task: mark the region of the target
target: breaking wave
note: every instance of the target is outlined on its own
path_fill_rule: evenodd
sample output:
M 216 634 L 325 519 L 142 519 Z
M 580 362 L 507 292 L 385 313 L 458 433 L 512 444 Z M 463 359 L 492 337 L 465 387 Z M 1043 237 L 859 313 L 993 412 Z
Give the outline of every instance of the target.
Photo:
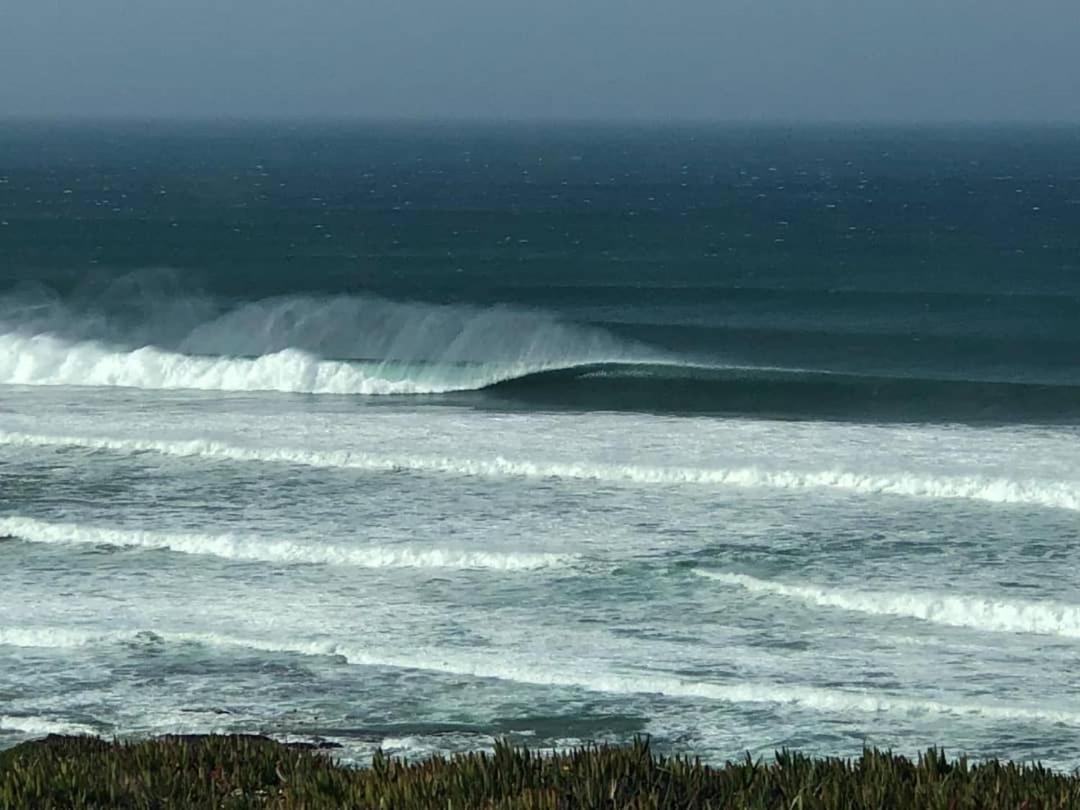
M 988 597 L 912 592 L 875 592 L 794 585 L 760 579 L 748 575 L 699 569 L 694 572 L 703 577 L 752 592 L 792 599 L 814 605 L 870 615 L 912 618 L 937 624 L 989 632 L 1046 634 L 1080 639 L 1080 605 L 998 600 Z
M 67 302 L 41 291 L 13 293 L 0 297 L 0 383 L 32 385 L 118 386 L 153 389 L 298 392 L 328 394 L 420 394 L 476 389 L 541 370 L 620 360 L 640 350 L 598 328 L 564 322 L 549 314 L 506 308 L 395 302 L 371 296 L 288 296 L 238 304 L 188 294 L 137 287 L 136 294 L 121 285 L 89 301 Z
M 162 390 L 255 391 L 348 395 L 408 395 L 479 391 L 496 404 L 553 408 L 759 415 L 789 418 L 870 418 L 889 421 L 1070 422 L 1080 419 L 1080 384 L 984 379 L 972 380 L 825 372 L 799 368 L 768 368 L 733 365 L 715 351 L 703 363 L 695 350 L 655 349 L 646 333 L 617 336 L 616 323 L 578 323 L 535 310 L 393 301 L 369 295 L 290 295 L 240 302 L 192 294 L 168 277 L 145 272 L 115 280 L 94 294 L 64 299 L 45 289 L 25 289 L 0 296 L 0 384 L 127 387 Z
M 365 568 L 415 568 L 486 569 L 500 571 L 532 570 L 569 564 L 576 556 L 546 553 L 503 553 L 454 549 L 420 549 L 389 546 L 358 548 L 266 539 L 234 534 L 187 534 L 111 529 L 61 523 L 53 523 L 18 517 L 0 518 L 0 536 L 7 535 L 29 542 L 70 545 L 102 545 L 170 551 L 184 554 L 212 556 L 230 560 L 293 564 L 297 563 L 350 566 Z
M 828 490 L 864 495 L 890 495 L 929 499 L 978 501 L 998 504 L 1032 506 L 1080 511 L 1080 481 L 1018 480 L 977 476 L 938 476 L 912 473 L 872 474 L 840 470 L 798 471 L 746 467 L 723 469 L 529 461 L 502 458 L 478 459 L 404 455 L 388 456 L 350 451 L 318 451 L 289 448 L 243 447 L 219 441 L 202 439 L 168 441 L 0 432 L 0 444 L 28 446 L 66 446 L 126 453 L 153 452 L 168 456 L 205 458 L 252 463 L 279 463 L 321 468 L 351 469 L 372 472 L 412 472 L 499 478 L 556 478 L 599 481 L 637 485 L 688 485 L 721 486 L 753 489 Z
M 68 342 L 51 335 L 7 335 L 0 335 L 0 383 L 45 386 L 110 386 L 161 390 L 268 391 L 295 393 L 353 395 L 391 395 L 432 394 L 481 389 L 506 380 L 529 375 L 569 361 L 536 359 L 503 362 L 446 364 L 404 363 L 393 361 L 353 361 L 325 360 L 306 351 L 290 348 L 254 357 L 187 355 L 148 346 L 128 351 L 115 349 L 96 342 Z

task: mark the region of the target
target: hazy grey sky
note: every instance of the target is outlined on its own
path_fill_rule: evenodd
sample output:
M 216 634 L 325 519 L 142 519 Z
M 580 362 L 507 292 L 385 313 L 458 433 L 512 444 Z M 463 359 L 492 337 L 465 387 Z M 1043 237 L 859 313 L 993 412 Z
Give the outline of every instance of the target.
M 603 0 L 0 0 L 0 115 L 248 116 L 317 116 L 443 118 L 662 118 L 860 120 L 1080 120 L 1080 0 Z

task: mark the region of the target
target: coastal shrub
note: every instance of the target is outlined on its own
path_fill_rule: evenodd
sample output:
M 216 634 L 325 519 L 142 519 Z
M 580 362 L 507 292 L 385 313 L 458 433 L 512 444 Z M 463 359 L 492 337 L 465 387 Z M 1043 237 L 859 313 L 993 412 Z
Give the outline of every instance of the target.
M 90 737 L 51 737 L 0 753 L 0 808 L 306 808 L 373 808 L 463 810 L 560 810 L 572 808 L 731 808 L 735 810 L 854 810 L 864 808 L 878 810 L 1027 810 L 1080 807 L 1080 776 L 1059 774 L 1043 767 L 1000 762 L 970 763 L 932 749 L 914 760 L 869 748 L 854 760 L 812 757 L 789 751 L 779 751 L 771 762 L 745 759 L 714 768 L 688 758 L 656 756 L 644 739 L 625 747 L 589 747 L 559 754 L 539 753 L 500 742 L 493 751 L 408 762 L 377 754 L 369 768 L 345 768 L 317 751 L 247 735 L 170 737 L 138 742 L 108 742 Z

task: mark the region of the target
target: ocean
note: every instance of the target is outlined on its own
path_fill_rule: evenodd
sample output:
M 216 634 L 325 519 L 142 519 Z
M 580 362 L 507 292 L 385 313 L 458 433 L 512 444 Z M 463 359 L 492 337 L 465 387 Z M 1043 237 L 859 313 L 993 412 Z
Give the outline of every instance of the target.
M 378 749 L 405 756 L 488 748 L 501 737 L 545 749 L 650 736 L 654 748 L 716 761 L 789 747 L 820 755 L 857 755 L 868 744 L 911 754 L 936 744 L 951 752 L 1080 767 L 1080 131 L 1072 128 L 313 124 L 10 123 L 0 128 L 0 748 L 55 731 L 115 736 L 238 731 L 337 744 L 335 756 L 362 764 Z

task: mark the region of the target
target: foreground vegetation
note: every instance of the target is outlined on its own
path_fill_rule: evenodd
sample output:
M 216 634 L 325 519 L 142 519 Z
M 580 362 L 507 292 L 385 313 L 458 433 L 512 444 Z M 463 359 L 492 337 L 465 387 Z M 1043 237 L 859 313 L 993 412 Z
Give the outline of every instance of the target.
M 434 758 L 411 764 L 379 755 L 367 769 L 342 768 L 318 752 L 254 736 L 168 737 L 144 742 L 112 743 L 89 737 L 51 737 L 0 753 L 0 808 L 429 808 L 529 810 L 564 808 L 783 808 L 789 810 L 876 808 L 932 808 L 936 810 L 1080 808 L 1080 777 L 1061 775 L 1039 767 L 997 763 L 969 764 L 932 750 L 915 761 L 869 749 L 857 760 L 819 759 L 782 751 L 771 764 L 746 760 L 711 769 L 692 760 L 654 756 L 644 740 L 623 748 L 589 748 L 562 754 L 539 754 L 500 743 L 493 752 Z

